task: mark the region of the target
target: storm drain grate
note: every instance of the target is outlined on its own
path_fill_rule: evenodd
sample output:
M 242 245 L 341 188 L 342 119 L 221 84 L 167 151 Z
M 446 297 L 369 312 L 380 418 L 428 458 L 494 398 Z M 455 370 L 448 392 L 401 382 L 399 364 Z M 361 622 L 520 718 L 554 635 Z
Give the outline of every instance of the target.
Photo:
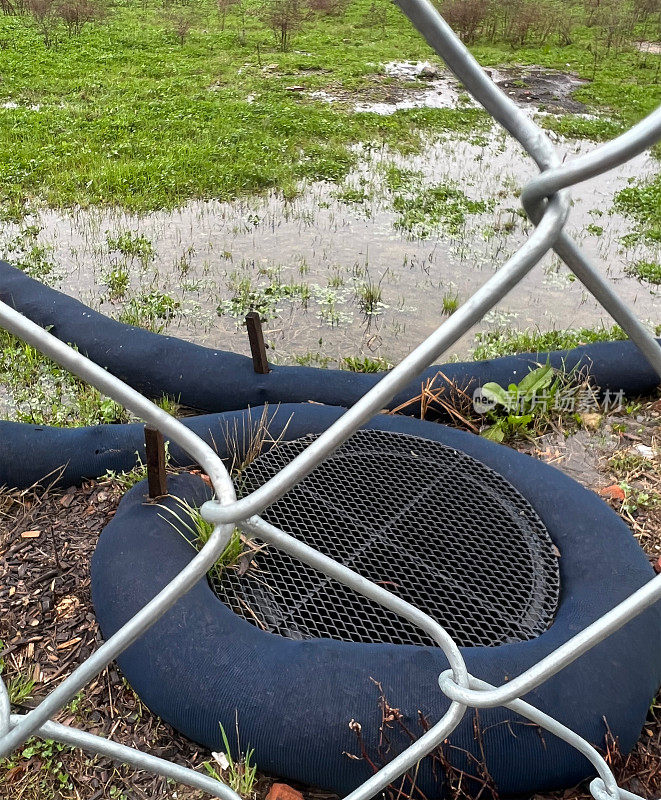
M 559 598 L 559 571 L 553 543 L 533 508 L 502 476 L 470 457 L 434 441 L 397 433 L 369 430 L 359 431 L 262 515 L 266 520 L 406 600 L 438 621 L 461 646 L 489 646 L 534 638 L 550 626 Z M 272 546 L 258 553 L 248 571 L 229 569 L 213 588 L 220 599 L 241 617 L 267 631 L 293 639 L 329 638 L 347 641 L 426 645 L 433 643 L 415 626 Z M 243 496 L 268 481 L 317 437 L 311 436 L 280 444 L 255 460 L 240 476 L 238 489 Z

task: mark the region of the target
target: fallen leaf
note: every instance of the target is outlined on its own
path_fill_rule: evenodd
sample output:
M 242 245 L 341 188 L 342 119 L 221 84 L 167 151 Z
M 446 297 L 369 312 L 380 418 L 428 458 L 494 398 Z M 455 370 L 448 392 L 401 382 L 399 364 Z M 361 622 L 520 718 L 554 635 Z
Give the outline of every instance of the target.
M 581 415 L 581 420 L 585 428 L 593 431 L 599 428 L 602 419 L 602 415 L 598 413 L 585 413 Z
M 625 500 L 625 494 L 622 488 L 616 484 L 600 489 L 599 493 L 603 496 L 616 500 L 623 501 Z

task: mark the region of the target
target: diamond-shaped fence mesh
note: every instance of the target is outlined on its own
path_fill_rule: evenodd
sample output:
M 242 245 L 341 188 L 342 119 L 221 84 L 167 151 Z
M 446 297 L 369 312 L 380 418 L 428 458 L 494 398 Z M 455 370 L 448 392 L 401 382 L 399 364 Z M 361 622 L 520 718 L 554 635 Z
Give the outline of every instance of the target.
M 661 108 L 618 138 L 572 161 L 563 164 L 543 131 L 494 85 L 428 0 L 397 0 L 397 4 L 468 90 L 525 149 L 541 172 L 522 189 L 522 204 L 536 226 L 526 242 L 446 321 L 335 423 L 285 465 L 265 460 L 262 465 L 271 472 L 247 474 L 259 487 L 237 500 L 231 479 L 217 454 L 188 429 L 109 373 L 1 302 L 0 324 L 132 411 L 185 449 L 211 478 L 217 499 L 203 506 L 202 514 L 217 526 L 205 547 L 173 581 L 26 715 L 12 715 L 7 689 L 0 679 L 0 757 L 9 754 L 33 733 L 62 741 L 194 786 L 226 800 L 240 800 L 228 786 L 186 767 L 49 720 L 79 691 L 171 607 L 189 589 L 206 574 L 226 546 L 236 525 L 317 572 L 307 585 L 310 592 L 322 573 L 387 611 L 397 615 L 420 630 L 420 641 L 431 640 L 445 653 L 451 669 L 439 678 L 440 690 L 454 701 L 440 720 L 418 740 L 350 794 L 347 800 L 368 800 L 417 763 L 449 735 L 461 721 L 467 706 L 482 707 L 504 705 L 565 740 L 589 758 L 599 776 L 590 786 L 596 800 L 631 800 L 637 796 L 619 788 L 608 765 L 589 743 L 551 717 L 519 699 L 661 598 L 661 576 L 656 577 L 582 632 L 518 676 L 496 688 L 469 674 L 457 644 L 474 636 L 477 617 L 450 601 L 422 610 L 419 594 L 394 594 L 379 572 L 362 577 L 350 539 L 343 543 L 347 566 L 324 555 L 324 541 L 311 539 L 310 546 L 276 527 L 289 517 L 262 519 L 259 515 L 297 487 L 294 496 L 301 505 L 310 501 L 303 479 L 384 406 L 422 370 L 436 360 L 491 309 L 537 264 L 544 254 L 553 249 L 588 290 L 635 342 L 661 379 L 661 347 L 563 229 L 571 207 L 567 188 L 622 164 L 661 138 Z M 531 588 L 514 603 L 496 592 L 489 599 L 500 618 L 490 637 L 526 637 L 548 623 L 558 586 L 552 558 L 541 571 L 548 595 Z M 526 547 L 548 548 L 546 535 L 532 515 L 516 551 L 523 561 Z M 426 496 L 419 495 L 416 515 L 430 523 L 447 497 L 431 487 Z M 459 580 L 471 562 L 468 551 L 454 565 L 454 578 Z M 391 553 L 374 539 L 370 544 L 386 565 Z M 342 499 L 326 497 L 334 515 L 342 515 Z M 303 606 L 304 585 L 296 599 L 287 600 L 278 612 L 290 605 Z M 308 505 L 300 532 L 304 538 L 310 534 Z M 365 535 L 365 527 L 354 527 L 352 539 Z M 530 611 L 535 604 L 545 610 L 536 617 Z M 285 500 L 287 515 L 296 510 Z M 502 543 L 495 540 L 494 559 Z M 499 495 L 508 496 L 501 482 Z M 476 479 L 483 489 L 483 473 Z

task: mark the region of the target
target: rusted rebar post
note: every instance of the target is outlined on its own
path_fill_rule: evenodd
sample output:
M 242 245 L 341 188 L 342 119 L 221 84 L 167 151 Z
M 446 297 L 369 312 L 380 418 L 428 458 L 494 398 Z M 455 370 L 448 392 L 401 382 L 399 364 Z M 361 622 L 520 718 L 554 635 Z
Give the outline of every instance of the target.
M 254 372 L 261 374 L 266 374 L 270 372 L 270 368 L 267 359 L 266 350 L 259 312 L 253 311 L 247 314 L 245 318 L 253 362 Z
M 144 432 L 145 438 L 147 473 L 149 495 L 150 499 L 161 497 L 167 494 L 167 487 L 165 453 L 164 437 L 160 431 L 149 425 L 145 425 Z

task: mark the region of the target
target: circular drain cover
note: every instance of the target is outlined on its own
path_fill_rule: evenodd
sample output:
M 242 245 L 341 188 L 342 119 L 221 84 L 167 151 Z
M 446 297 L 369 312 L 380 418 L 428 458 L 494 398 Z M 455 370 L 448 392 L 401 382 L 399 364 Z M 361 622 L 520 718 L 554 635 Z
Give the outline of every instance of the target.
M 434 441 L 403 434 L 369 430 L 357 432 L 299 484 L 262 513 L 264 519 L 423 610 L 443 626 L 460 646 L 489 646 L 534 638 L 550 626 L 559 598 L 559 571 L 553 543 L 533 508 L 502 476 L 469 456 Z M 294 639 L 330 638 L 348 641 L 427 645 L 434 644 L 418 627 L 270 545 L 258 553 L 247 570 L 229 568 L 212 588 L 233 611 L 264 630 Z M 243 471 L 238 482 L 240 494 L 247 495 L 271 478 L 317 437 L 312 435 L 273 447 Z

